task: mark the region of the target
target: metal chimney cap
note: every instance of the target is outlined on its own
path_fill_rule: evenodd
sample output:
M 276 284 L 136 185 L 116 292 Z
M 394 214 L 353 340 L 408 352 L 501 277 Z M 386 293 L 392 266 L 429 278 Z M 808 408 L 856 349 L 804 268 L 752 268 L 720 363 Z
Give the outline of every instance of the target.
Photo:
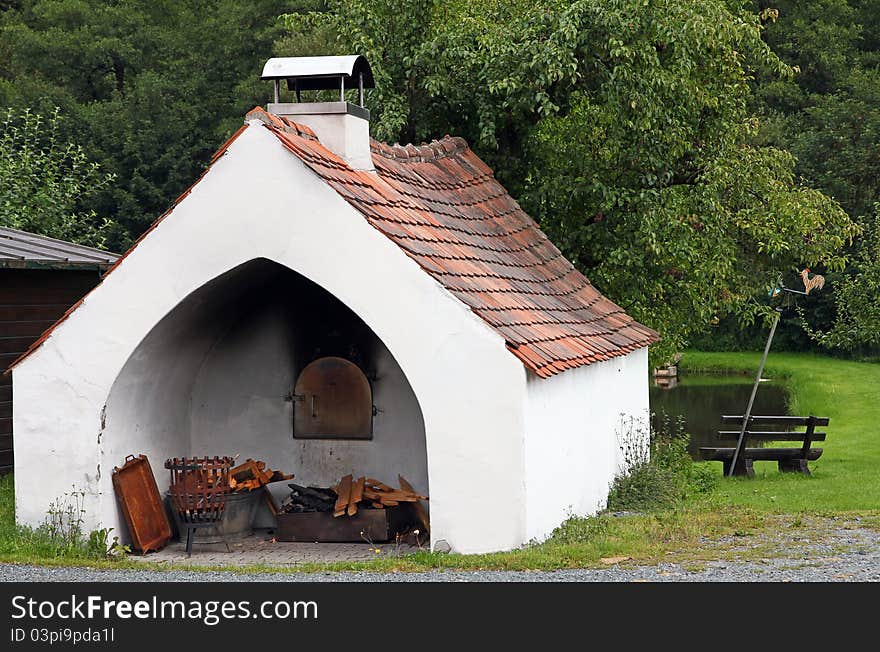
M 285 57 L 270 58 L 264 66 L 261 78 L 265 80 L 287 79 L 289 88 L 297 87 L 301 90 L 319 90 L 338 89 L 340 85 L 339 78 L 358 80 L 362 74 L 364 88 L 374 88 L 375 84 L 371 68 L 365 57 L 361 55 L 349 55 L 345 56 Z

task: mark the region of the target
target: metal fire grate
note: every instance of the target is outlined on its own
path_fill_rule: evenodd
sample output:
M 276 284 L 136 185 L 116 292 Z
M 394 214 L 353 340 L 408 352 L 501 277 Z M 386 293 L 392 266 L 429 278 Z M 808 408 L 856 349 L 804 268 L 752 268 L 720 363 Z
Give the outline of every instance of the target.
M 232 457 L 211 457 L 175 458 L 166 460 L 165 467 L 171 471 L 171 484 L 169 490 L 172 506 L 178 516 L 180 524 L 187 529 L 186 555 L 191 556 L 193 531 L 201 527 L 211 527 L 218 526 L 222 520 L 226 504 L 226 499 L 231 490 L 229 480 L 229 472 L 234 462 Z M 224 535 L 224 542 L 229 552 L 229 547 Z M 222 533 L 222 527 L 217 530 Z

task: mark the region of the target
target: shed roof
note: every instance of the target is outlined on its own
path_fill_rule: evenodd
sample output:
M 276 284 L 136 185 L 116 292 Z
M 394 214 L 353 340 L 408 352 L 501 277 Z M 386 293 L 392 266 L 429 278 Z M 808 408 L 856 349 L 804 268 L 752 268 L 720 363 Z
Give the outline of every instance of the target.
M 559 251 L 461 138 L 447 138 L 420 146 L 390 146 L 373 140 L 372 152 L 376 173 L 353 170 L 339 157 L 322 146 L 310 129 L 256 108 L 247 117 L 260 119 L 290 150 L 417 263 L 504 338 L 508 349 L 539 376 L 547 377 L 564 370 L 623 355 L 659 340 L 657 333 L 633 320 L 623 309 L 602 295 Z
M 118 255 L 97 249 L 7 227 L 0 227 L 0 268 L 53 269 L 107 269 L 118 259 Z

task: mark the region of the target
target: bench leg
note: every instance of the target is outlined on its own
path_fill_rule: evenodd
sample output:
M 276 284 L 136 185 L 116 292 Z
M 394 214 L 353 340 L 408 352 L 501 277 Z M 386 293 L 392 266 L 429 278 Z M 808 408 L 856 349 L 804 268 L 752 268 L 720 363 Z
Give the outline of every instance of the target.
M 788 460 L 778 460 L 778 468 L 780 472 L 798 472 L 808 476 L 811 475 L 808 466 L 807 459 L 790 459 Z
M 748 458 L 742 458 L 738 460 L 734 473 L 735 476 L 743 476 L 753 478 L 755 475 L 753 467 L 753 460 Z M 729 475 L 732 459 L 723 460 L 723 473 L 725 477 Z

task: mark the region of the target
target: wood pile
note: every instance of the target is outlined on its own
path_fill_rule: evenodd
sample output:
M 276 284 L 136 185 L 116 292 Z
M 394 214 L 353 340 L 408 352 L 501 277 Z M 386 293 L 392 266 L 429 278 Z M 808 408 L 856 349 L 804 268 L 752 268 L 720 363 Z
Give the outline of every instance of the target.
M 280 471 L 267 469 L 265 462 L 248 458 L 245 462 L 231 469 L 229 473 L 229 485 L 234 492 L 251 491 L 259 489 L 272 482 L 287 480 L 294 478 L 294 474 L 285 474 Z
M 273 516 L 278 515 L 279 509 L 267 485 L 274 482 L 293 479 L 294 474 L 285 474 L 281 471 L 268 469 L 265 462 L 248 458 L 245 462 L 229 470 L 229 483 L 233 492 L 262 491 L 263 499 L 267 507 Z
M 427 511 L 419 501 L 428 500 L 427 496 L 418 494 L 405 478 L 398 476 L 400 487 L 396 488 L 372 478 L 361 476 L 355 480 L 352 475 L 346 475 L 336 485 L 327 488 L 305 487 L 295 484 L 287 485 L 292 489 L 289 500 L 280 510 L 287 513 L 324 512 L 332 513 L 334 517 L 351 516 L 357 515 L 358 509 L 382 509 L 406 503 L 413 505 L 417 517 L 427 531 L 428 525 Z
M 396 489 L 372 478 L 361 477 L 354 481 L 352 475 L 347 475 L 333 488 L 337 495 L 337 498 L 333 512 L 335 518 L 343 515 L 354 516 L 357 512 L 359 504 L 378 509 L 399 505 L 401 502 L 416 503 L 420 500 L 427 500 L 427 496 L 420 495 L 411 490 L 407 490 L 402 488 Z

